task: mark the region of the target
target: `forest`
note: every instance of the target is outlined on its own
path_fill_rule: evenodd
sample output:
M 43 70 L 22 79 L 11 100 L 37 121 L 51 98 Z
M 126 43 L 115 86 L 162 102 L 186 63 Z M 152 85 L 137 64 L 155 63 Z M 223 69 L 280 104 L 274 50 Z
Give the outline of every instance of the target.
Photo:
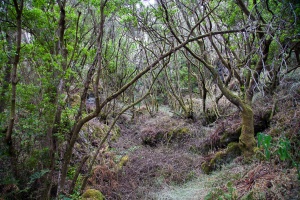
M 127 200 L 142 199 L 187 200 L 285 199 L 292 200 L 300 199 L 300 4 L 297 0 L 0 0 L 0 200 L 29 199 L 63 199 Z

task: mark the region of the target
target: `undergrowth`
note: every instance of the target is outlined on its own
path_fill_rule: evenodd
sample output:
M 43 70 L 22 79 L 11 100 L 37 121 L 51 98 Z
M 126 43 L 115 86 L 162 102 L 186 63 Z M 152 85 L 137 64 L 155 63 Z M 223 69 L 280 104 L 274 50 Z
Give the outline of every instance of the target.
M 221 171 L 216 171 L 209 175 L 202 174 L 198 178 L 191 181 L 181 186 L 165 186 L 163 190 L 158 194 L 153 195 L 154 198 L 160 200 L 181 200 L 183 199 L 188 200 L 209 199 L 210 195 L 212 198 L 216 191 L 224 190 L 224 185 L 228 185 L 233 182 L 239 179 L 243 176 L 243 173 L 247 170 L 251 169 L 252 166 L 245 165 L 243 166 L 238 166 L 233 163 L 223 166 Z
M 299 183 L 297 180 L 296 171 L 293 167 L 291 170 L 283 170 L 278 166 L 276 167 L 268 162 L 262 161 L 255 161 L 250 164 L 234 162 L 223 166 L 222 170 L 213 172 L 211 175 L 202 175 L 195 179 L 183 185 L 179 185 L 175 186 L 165 185 L 162 191 L 152 195 L 153 199 L 164 200 L 183 200 L 181 199 L 190 200 L 210 200 L 221 199 L 226 200 L 245 199 L 297 199 L 299 196 Z

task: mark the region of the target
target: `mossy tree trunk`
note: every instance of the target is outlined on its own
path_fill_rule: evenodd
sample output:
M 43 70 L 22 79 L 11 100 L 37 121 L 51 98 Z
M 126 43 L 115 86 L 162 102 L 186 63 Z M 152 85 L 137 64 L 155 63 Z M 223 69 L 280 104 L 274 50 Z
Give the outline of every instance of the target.
M 230 89 L 229 90 L 223 82 L 218 74 L 217 70 L 215 68 L 212 64 L 207 62 L 198 56 L 192 51 L 187 47 L 185 47 L 192 56 L 204 64 L 205 67 L 211 72 L 216 83 L 219 88 L 224 96 L 232 103 L 238 107 L 241 112 L 242 122 L 242 128 L 241 135 L 239 141 L 240 147 L 244 156 L 249 157 L 253 155 L 255 144 L 256 146 L 256 141 L 254 135 L 254 116 L 251 103 L 252 97 L 251 95 L 245 95 L 248 93 L 246 92 L 245 91 L 243 96 L 239 96 L 235 95 Z M 246 100 L 245 100 L 241 97 L 246 96 L 247 96 Z
M 254 120 L 253 116 L 254 116 L 251 106 L 245 105 L 244 104 L 244 108 L 241 113 L 242 121 L 242 127 L 241 134 L 239 140 L 240 147 L 245 157 L 249 157 L 253 155 L 253 150 L 256 145 L 256 142 L 254 136 Z
M 214 69 L 209 66 L 213 73 L 215 78 L 217 79 L 217 83 L 223 95 L 232 103 L 238 107 L 241 112 L 242 122 L 242 127 L 241 134 L 239 140 L 240 147 L 244 156 L 246 157 L 250 157 L 252 156 L 254 151 L 254 147 L 256 146 L 256 141 L 254 135 L 254 116 L 251 101 L 246 101 L 245 103 L 242 98 L 237 96 L 224 85 L 217 73 Z

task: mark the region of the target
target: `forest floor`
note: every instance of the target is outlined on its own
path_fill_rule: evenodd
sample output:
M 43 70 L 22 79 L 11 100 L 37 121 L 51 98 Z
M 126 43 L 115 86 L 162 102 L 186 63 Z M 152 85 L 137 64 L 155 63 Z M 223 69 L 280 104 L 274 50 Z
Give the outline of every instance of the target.
M 219 152 L 226 150 L 228 142 L 222 145 L 222 135 L 229 132 L 235 132 L 240 124 L 239 112 L 232 107 L 222 116 L 212 123 L 203 124 L 203 119 L 189 120 L 180 118 L 167 111 L 164 107 L 154 116 L 144 113 L 131 120 L 125 115 L 118 125 L 121 131 L 120 137 L 116 140 L 111 140 L 107 149 L 103 151 L 99 159 L 101 164 L 95 167 L 88 187 L 100 190 L 108 199 L 151 199 L 180 200 L 221 199 L 300 199 L 299 173 L 300 121 L 300 93 L 292 91 L 280 94 L 281 98 L 272 98 L 264 96 L 258 96 L 255 100 L 255 119 L 258 125 L 257 131 L 261 132 L 272 137 L 271 143 L 267 146 L 257 148 L 254 157 L 250 160 L 245 160 L 240 154 L 229 161 L 219 162 L 214 166 L 214 170 L 207 174 L 203 172 L 202 164 L 208 161 Z M 270 110 L 274 111 L 269 121 L 262 121 L 265 113 Z M 229 141 L 237 142 L 239 138 L 233 137 Z M 286 151 L 284 155 L 277 153 L 280 151 Z

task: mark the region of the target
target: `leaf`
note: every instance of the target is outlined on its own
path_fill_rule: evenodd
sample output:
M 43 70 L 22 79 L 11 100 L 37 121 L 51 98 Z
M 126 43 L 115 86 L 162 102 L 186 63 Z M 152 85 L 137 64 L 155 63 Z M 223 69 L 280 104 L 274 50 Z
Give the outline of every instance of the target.
M 258 146 L 261 147 L 261 145 L 264 149 L 264 151 L 266 159 L 268 159 L 269 160 L 271 156 L 271 153 L 269 149 L 271 145 L 272 137 L 269 135 L 262 133 L 258 133 Z
M 225 199 L 229 200 L 233 199 L 230 197 L 232 197 L 230 193 L 225 193 L 224 195 Z
M 278 148 L 277 152 L 279 156 L 280 160 L 284 161 L 289 158 L 290 158 L 290 156 L 289 151 L 291 147 L 290 142 L 287 138 L 281 138 L 279 142 L 279 150 Z
M 36 172 L 30 176 L 30 180 L 28 184 L 31 184 L 36 180 L 40 178 L 50 171 L 49 169 L 46 169 L 42 170 L 38 172 Z

